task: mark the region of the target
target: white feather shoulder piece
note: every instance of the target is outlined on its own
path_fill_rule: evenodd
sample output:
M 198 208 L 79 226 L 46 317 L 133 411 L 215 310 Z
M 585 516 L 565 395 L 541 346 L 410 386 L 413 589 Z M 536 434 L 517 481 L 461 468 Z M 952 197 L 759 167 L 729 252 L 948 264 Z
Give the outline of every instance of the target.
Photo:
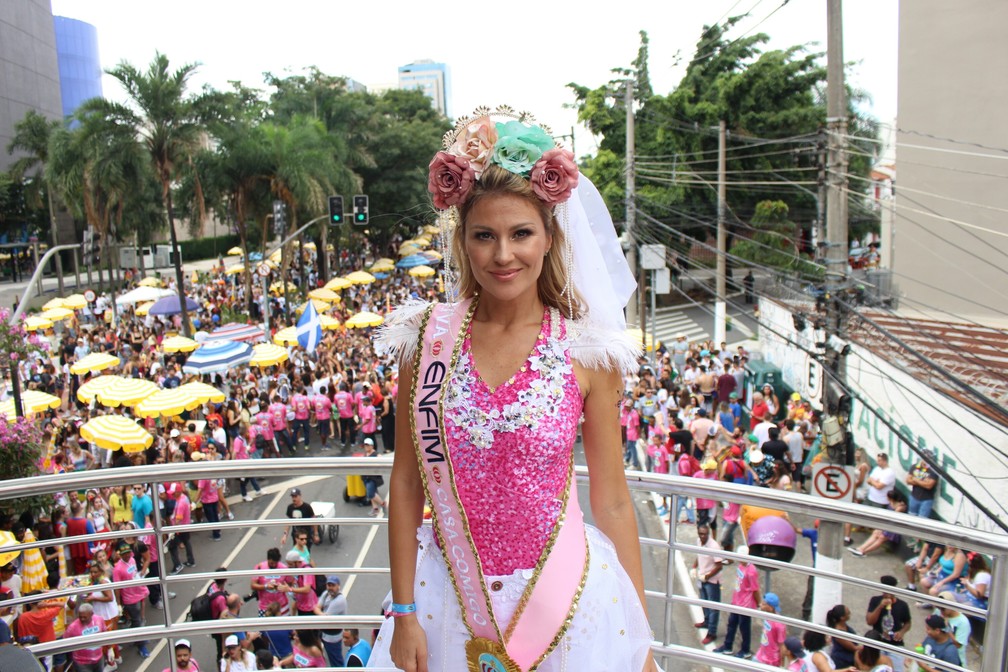
M 637 371 L 639 367 L 638 359 L 642 354 L 641 345 L 624 331 L 619 331 L 603 327 L 583 319 L 568 321 L 567 330 L 571 357 L 586 368 L 600 370 L 615 370 L 624 374 Z
M 415 300 L 410 300 L 397 307 L 387 315 L 384 324 L 378 328 L 374 340 L 374 346 L 378 354 L 394 353 L 400 362 L 408 362 L 412 360 L 418 344 L 424 313 L 431 306 L 431 302 Z

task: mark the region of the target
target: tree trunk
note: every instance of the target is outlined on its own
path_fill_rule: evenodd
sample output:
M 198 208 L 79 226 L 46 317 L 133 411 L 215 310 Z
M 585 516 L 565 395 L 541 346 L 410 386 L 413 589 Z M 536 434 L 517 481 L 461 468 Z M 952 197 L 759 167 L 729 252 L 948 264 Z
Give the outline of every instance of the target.
M 328 256 L 328 234 L 329 224 L 327 223 L 322 226 L 320 236 L 320 245 L 317 251 L 317 260 L 319 273 L 318 277 L 323 284 L 329 281 Z
M 46 189 L 52 241 L 51 245 L 55 246 L 59 244 L 57 227 L 51 192 L 51 190 L 47 185 Z M 58 281 L 58 290 L 61 297 L 65 295 L 62 261 L 62 252 L 57 252 L 55 255 L 56 273 Z
M 179 299 L 183 334 L 188 338 L 192 338 L 186 301 L 184 279 L 173 215 L 173 208 L 170 188 L 166 182 L 164 186 L 164 196 L 168 220 L 176 280 L 177 284 L 177 294 Z

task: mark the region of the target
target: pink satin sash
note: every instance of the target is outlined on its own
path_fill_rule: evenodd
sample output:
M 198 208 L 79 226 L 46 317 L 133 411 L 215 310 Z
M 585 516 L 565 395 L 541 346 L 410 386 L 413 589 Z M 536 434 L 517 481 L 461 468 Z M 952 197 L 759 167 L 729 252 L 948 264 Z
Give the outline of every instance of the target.
M 534 669 L 560 641 L 579 598 L 587 568 L 587 547 L 583 519 L 575 491 L 569 486 L 566 505 L 557 522 L 558 529 L 551 537 L 515 614 L 507 638 L 502 634 L 493 613 L 484 575 L 455 484 L 446 444 L 443 421 L 443 388 L 455 367 L 471 314 L 471 299 L 457 304 L 434 304 L 425 316 L 420 344 L 414 362 L 414 379 L 411 396 L 413 430 L 425 489 L 432 506 L 432 519 L 467 627 L 472 635 L 502 644 L 513 662 L 526 671 Z

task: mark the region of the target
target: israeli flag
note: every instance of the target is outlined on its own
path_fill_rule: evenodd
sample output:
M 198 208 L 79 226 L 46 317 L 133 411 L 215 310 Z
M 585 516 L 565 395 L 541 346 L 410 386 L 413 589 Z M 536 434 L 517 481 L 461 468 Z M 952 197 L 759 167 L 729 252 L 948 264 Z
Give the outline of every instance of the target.
M 322 330 L 320 318 L 311 300 L 309 299 L 305 310 L 302 314 L 297 323 L 296 333 L 299 344 L 309 353 L 314 352 L 317 346 L 322 339 Z

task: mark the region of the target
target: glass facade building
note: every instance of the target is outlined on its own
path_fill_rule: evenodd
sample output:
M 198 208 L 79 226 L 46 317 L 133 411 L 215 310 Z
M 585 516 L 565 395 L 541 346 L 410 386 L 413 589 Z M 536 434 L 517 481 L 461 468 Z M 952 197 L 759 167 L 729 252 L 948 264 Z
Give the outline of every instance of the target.
M 63 117 L 71 115 L 84 100 L 102 96 L 102 71 L 99 57 L 97 29 L 93 26 L 79 20 L 58 16 L 53 17 L 57 52 Z
M 434 108 L 446 116 L 451 117 L 448 102 L 450 98 L 450 80 L 448 66 L 443 63 L 436 63 L 430 60 L 421 60 L 398 68 L 398 84 L 400 89 L 419 89 L 431 99 Z

